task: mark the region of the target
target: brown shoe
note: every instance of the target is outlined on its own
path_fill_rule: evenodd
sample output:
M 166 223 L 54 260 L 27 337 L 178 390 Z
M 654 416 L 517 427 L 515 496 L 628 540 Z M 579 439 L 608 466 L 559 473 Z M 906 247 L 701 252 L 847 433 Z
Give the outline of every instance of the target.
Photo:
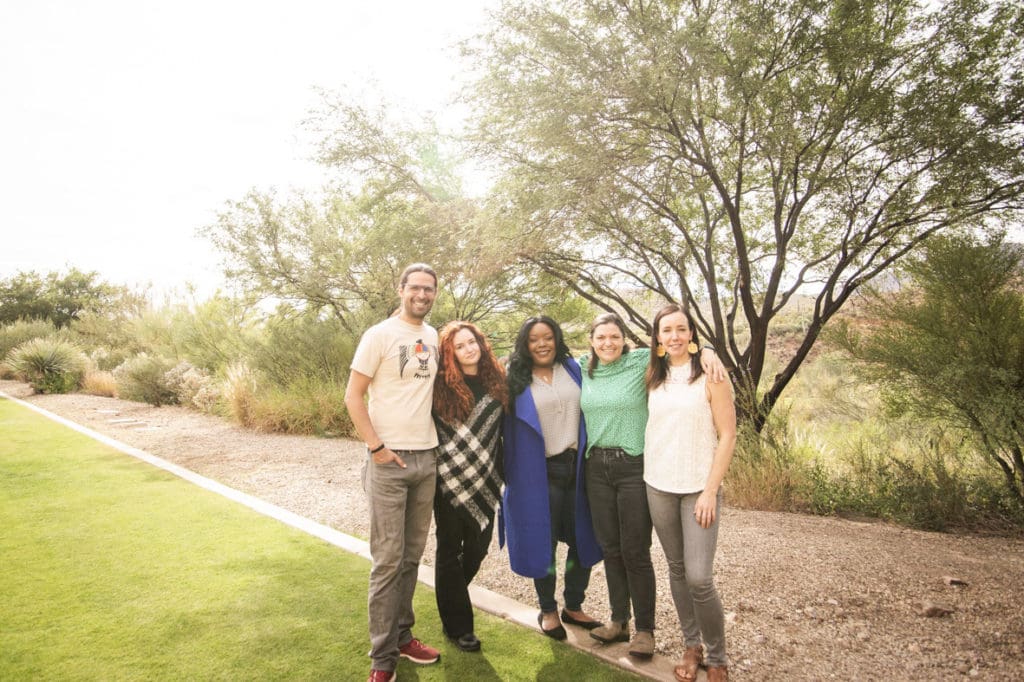
M 628 650 L 629 655 L 643 659 L 648 659 L 653 656 L 655 647 L 655 640 L 652 632 L 644 631 L 637 631 L 630 643 Z
M 681 663 L 673 668 L 673 672 L 677 682 L 695 682 L 698 668 L 703 662 L 703 646 L 699 646 L 686 647 Z
M 706 669 L 708 682 L 728 682 L 728 670 L 727 666 L 713 666 Z

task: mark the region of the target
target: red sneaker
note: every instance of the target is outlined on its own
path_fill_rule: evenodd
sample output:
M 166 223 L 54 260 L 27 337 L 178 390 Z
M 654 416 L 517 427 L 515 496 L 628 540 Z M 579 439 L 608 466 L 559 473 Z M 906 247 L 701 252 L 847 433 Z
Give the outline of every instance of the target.
M 400 655 L 405 658 L 415 663 L 424 665 L 434 663 L 439 660 L 441 655 L 438 650 L 424 644 L 414 637 L 410 642 L 400 648 Z
M 367 682 L 394 682 L 396 679 L 396 673 L 393 671 L 388 671 L 372 669 Z

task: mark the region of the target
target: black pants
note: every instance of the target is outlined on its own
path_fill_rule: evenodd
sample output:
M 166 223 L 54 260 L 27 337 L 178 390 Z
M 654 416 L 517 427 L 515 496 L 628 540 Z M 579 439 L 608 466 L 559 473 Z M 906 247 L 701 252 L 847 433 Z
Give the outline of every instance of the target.
M 457 511 L 442 495 L 439 489 L 434 500 L 434 514 L 436 526 L 435 591 L 439 615 L 446 635 L 454 639 L 474 631 L 473 611 L 468 589 L 488 551 L 493 532 L 494 516 L 492 511 L 487 527 L 481 530 L 478 524 Z
M 635 629 L 653 632 L 655 616 L 656 580 L 650 554 L 652 538 L 652 521 L 648 505 L 646 487 L 643 478 L 643 455 L 631 456 L 618 448 L 593 447 L 585 466 L 585 478 L 595 534 L 602 549 L 610 601 L 612 620 L 619 622 L 629 622 L 631 602 L 636 616 Z

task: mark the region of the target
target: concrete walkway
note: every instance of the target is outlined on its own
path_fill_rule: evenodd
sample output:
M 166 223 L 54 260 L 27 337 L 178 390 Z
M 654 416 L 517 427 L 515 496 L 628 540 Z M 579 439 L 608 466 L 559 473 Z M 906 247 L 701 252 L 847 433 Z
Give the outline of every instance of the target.
M 347 551 L 371 560 L 368 543 L 191 471 L 140 449 L 128 445 L 57 415 L 35 405 L 0 392 L 0 396 L 43 415 L 52 420 L 128 455 L 169 472 L 195 485 L 216 493 Z M 586 630 L 567 625 L 567 644 L 640 676 L 656 680 L 674 681 L 673 669 L 674 661 L 656 654 L 650 661 L 640 661 L 629 656 L 626 643 L 604 645 L 591 638 Z M 537 632 L 537 607 L 525 605 L 486 589 L 471 584 L 469 591 L 475 607 Z M 434 572 L 432 567 L 421 564 L 419 570 L 419 581 L 434 588 Z M 700 670 L 697 678 L 698 682 L 706 678 L 704 671 Z

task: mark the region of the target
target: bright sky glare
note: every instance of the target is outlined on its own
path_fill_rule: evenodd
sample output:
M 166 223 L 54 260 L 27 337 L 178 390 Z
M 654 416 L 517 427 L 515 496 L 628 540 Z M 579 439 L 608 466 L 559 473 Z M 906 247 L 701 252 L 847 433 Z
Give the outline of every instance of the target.
M 319 101 L 313 87 L 349 89 L 374 102 L 387 101 L 413 116 L 430 111 L 446 116 L 464 70 L 455 43 L 481 29 L 492 1 L 470 0 L 357 2 L 349 0 L 36 0 L 1 4 L 0 17 L 0 278 L 25 270 L 97 270 L 106 281 L 182 292 L 187 281 L 209 294 L 220 282 L 217 252 L 195 230 L 214 221 L 216 212 L 251 188 L 319 187 L 325 176 L 323 170 L 308 160 L 311 147 L 299 124 Z

